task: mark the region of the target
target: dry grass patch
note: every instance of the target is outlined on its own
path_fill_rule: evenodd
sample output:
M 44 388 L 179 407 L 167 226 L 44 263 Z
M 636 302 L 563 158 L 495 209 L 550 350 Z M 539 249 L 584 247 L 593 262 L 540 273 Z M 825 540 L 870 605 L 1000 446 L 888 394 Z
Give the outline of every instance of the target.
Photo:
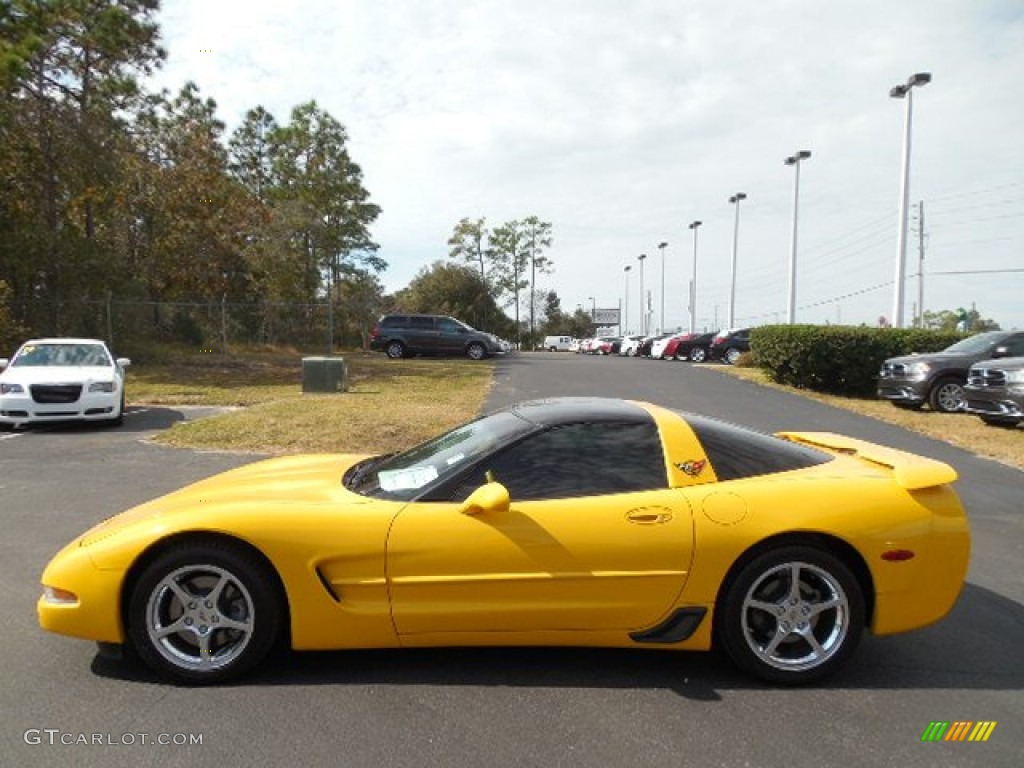
M 182 447 L 274 453 L 329 452 L 378 453 L 403 449 L 476 416 L 489 390 L 493 369 L 491 362 L 475 362 L 463 359 L 416 359 L 396 361 L 359 352 L 344 356 L 349 368 L 350 389 L 344 394 L 313 395 L 301 393 L 301 357 L 297 355 L 262 356 L 256 360 L 207 359 L 133 370 L 128 389 L 130 402 L 166 405 L 211 405 L 246 406 L 241 410 L 193 422 L 181 423 L 155 437 L 157 442 Z
M 873 399 L 848 398 L 792 388 L 771 382 L 760 368 L 738 368 L 730 366 L 706 366 L 711 370 L 729 374 L 765 386 L 793 393 L 885 422 L 896 425 L 957 446 L 979 455 L 992 458 L 1024 470 L 1024 428 L 1004 429 L 985 425 L 979 418 L 966 414 L 944 414 L 927 410 L 913 411 L 900 409 L 885 401 Z

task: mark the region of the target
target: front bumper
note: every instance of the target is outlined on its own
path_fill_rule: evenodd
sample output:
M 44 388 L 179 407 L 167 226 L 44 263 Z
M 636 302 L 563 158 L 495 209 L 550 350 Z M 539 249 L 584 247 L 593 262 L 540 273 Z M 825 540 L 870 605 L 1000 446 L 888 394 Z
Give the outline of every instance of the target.
M 82 547 L 77 540 L 63 549 L 48 565 L 40 579 L 43 585 L 73 593 L 77 598 L 72 602 L 55 602 L 43 594 L 36 605 L 40 627 L 55 633 L 102 642 L 123 643 L 125 639 L 119 608 L 121 588 L 124 575 L 122 570 L 105 570 L 97 567 L 88 554 L 88 548 Z
M 968 385 L 964 390 L 966 403 L 965 408 L 967 412 L 979 415 L 986 415 L 1011 418 L 1024 419 L 1024 387 L 975 387 Z
M 0 424 L 18 425 L 73 420 L 107 420 L 116 416 L 119 406 L 119 393 L 90 393 L 84 392 L 77 401 L 70 403 L 36 403 L 29 394 L 11 394 L 0 396 Z
M 911 403 L 922 403 L 926 400 L 928 389 L 928 381 L 918 381 L 907 379 L 880 379 L 877 385 L 876 394 L 879 399 L 892 400 Z

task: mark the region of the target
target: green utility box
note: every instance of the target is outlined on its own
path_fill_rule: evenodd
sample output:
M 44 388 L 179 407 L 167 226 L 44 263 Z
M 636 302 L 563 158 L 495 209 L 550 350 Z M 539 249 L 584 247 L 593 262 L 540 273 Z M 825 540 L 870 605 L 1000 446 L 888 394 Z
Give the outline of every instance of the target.
M 305 357 L 302 361 L 302 392 L 307 393 L 333 393 L 344 392 L 348 390 L 348 378 L 347 365 L 342 357 Z

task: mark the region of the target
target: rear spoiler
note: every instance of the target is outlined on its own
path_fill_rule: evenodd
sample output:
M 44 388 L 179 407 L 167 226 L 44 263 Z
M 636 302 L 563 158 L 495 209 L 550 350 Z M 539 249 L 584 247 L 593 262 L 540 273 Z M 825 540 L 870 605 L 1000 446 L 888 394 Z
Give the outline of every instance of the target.
M 958 476 L 956 470 L 948 464 L 929 458 L 869 442 L 832 433 L 820 432 L 778 432 L 775 436 L 791 441 L 834 452 L 856 456 L 864 460 L 890 468 L 897 483 L 908 490 L 915 490 L 954 482 Z

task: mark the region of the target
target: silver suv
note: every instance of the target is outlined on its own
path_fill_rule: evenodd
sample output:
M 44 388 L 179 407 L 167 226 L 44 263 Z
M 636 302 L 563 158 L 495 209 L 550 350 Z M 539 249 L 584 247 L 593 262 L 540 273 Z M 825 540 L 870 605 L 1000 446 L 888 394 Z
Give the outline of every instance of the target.
M 969 371 L 967 383 L 964 389 L 967 412 L 977 414 L 987 425 L 1014 428 L 1024 419 L 1024 356 L 994 360 L 987 360 L 974 364 Z

